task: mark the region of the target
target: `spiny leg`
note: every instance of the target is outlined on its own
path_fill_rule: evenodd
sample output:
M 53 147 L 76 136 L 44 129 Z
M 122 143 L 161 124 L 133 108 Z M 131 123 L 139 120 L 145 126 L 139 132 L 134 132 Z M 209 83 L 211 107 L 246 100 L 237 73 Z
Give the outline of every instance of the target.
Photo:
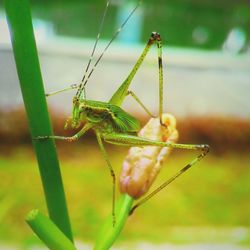
M 132 208 L 130 214 L 132 214 L 134 210 L 144 203 L 159 192 L 161 190 L 164 188 L 189 169 L 203 158 L 204 158 L 209 151 L 209 146 L 205 144 L 191 145 L 193 144 L 181 144 L 170 142 L 166 142 L 154 141 L 149 139 L 143 138 L 136 136 L 121 134 L 110 134 L 108 135 L 104 135 L 103 137 L 105 141 L 112 144 L 128 146 L 153 146 L 168 147 L 185 149 L 196 150 L 201 150 L 202 152 L 183 168 L 179 171 L 173 176 L 140 201 Z
M 160 34 L 156 32 L 153 32 L 148 42 L 141 55 L 137 61 L 128 77 L 126 79 L 114 94 L 110 100 L 109 103 L 121 106 L 122 103 L 127 95 L 129 86 L 130 86 L 131 82 L 142 63 L 152 45 L 155 43 L 157 44 L 158 54 L 159 77 L 159 115 L 161 124 L 163 124 L 161 120 L 163 109 L 163 80 L 162 59 L 162 46 Z
M 112 212 L 113 222 L 113 226 L 115 226 L 116 219 L 115 218 L 115 202 L 116 184 L 116 178 L 115 173 L 112 166 L 107 153 L 103 144 L 100 134 L 97 132 L 96 134 L 98 143 L 99 145 L 104 158 L 109 168 L 110 174 L 112 178 L 113 186 L 112 204 Z
M 165 126 L 162 120 L 163 108 L 163 74 L 162 57 L 162 44 L 160 36 L 160 34 L 157 40 L 158 56 L 159 78 L 159 113 L 160 121 L 161 125 Z
M 106 142 L 117 145 L 126 146 L 152 146 L 167 147 L 183 149 L 198 150 L 206 150 L 210 146 L 203 144 L 196 144 L 198 145 L 192 144 L 182 144 L 178 143 L 166 142 L 156 141 L 141 137 L 132 135 L 124 134 L 118 134 L 112 133 L 114 134 L 106 134 L 102 135 L 102 137 Z
M 154 117 L 155 117 L 149 110 L 141 101 L 137 95 L 132 91 L 129 90 L 127 93 L 127 95 L 131 95 L 135 100 L 144 110 L 149 116 Z
M 70 142 L 78 140 L 81 136 L 87 132 L 93 125 L 89 123 L 88 123 L 86 124 L 85 124 L 83 128 L 78 132 L 75 135 L 67 137 L 68 136 L 59 136 L 55 135 L 43 136 L 39 136 L 34 138 L 34 139 L 39 140 L 53 139 L 60 140 L 64 140 Z
M 133 206 L 130 212 L 130 216 L 133 212 L 135 212 L 133 211 L 146 202 L 171 183 L 178 177 L 184 173 L 203 158 L 204 158 L 209 151 L 209 147 L 206 145 L 201 154 L 200 154 L 194 159 L 184 167 L 180 170 L 174 175 L 166 181 L 153 191 Z

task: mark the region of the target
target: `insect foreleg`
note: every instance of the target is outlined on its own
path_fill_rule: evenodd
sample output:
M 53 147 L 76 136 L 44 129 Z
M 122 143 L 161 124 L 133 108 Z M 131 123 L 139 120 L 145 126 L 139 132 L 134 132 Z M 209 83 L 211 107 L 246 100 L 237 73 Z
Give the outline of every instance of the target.
M 40 136 L 33 138 L 37 140 L 53 139 L 60 140 L 64 140 L 70 142 L 78 140 L 81 136 L 87 132 L 92 126 L 92 124 L 88 123 L 86 124 L 85 124 L 83 128 L 78 132 L 75 135 L 67 137 L 65 136 L 50 135 L 48 136 Z
M 112 166 L 107 153 L 103 144 L 100 134 L 97 132 L 96 131 L 97 140 L 99 145 L 104 158 L 109 168 L 110 174 L 112 178 L 113 184 L 113 189 L 112 206 L 112 211 L 113 223 L 113 227 L 115 224 L 115 202 L 116 184 L 116 178 L 115 173 Z
M 130 216 L 134 211 L 134 210 L 143 204 L 159 192 L 167 186 L 172 182 L 178 177 L 184 173 L 189 169 L 196 163 L 206 156 L 206 155 L 209 151 L 209 149 L 207 145 L 206 144 L 206 149 L 195 158 L 193 160 L 180 170 L 174 175 L 157 188 L 145 197 L 132 207 L 131 211 L 130 212 Z

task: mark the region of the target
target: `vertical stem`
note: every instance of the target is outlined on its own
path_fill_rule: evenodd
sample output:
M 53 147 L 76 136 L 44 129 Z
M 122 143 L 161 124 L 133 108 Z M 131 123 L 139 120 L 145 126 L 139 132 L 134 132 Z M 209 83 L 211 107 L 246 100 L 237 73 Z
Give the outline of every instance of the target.
M 52 133 L 45 96 L 42 79 L 33 30 L 30 9 L 28 0 L 5 0 L 6 15 L 8 20 L 17 70 L 27 115 L 32 138 L 43 135 L 51 135 Z M 63 186 L 55 145 L 53 140 L 49 139 L 45 141 L 32 140 L 35 149 L 44 190 L 49 214 L 51 219 L 68 238 L 73 241 Z
M 107 218 L 101 227 L 101 228 L 98 234 L 96 242 L 94 248 L 94 250 L 99 250 L 110 249 L 113 244 L 119 236 L 127 220 L 134 201 L 134 199 L 128 195 L 126 194 L 122 194 L 118 202 L 117 203 L 115 215 L 116 215 L 116 223 L 114 227 L 113 222 L 113 216 L 111 215 Z

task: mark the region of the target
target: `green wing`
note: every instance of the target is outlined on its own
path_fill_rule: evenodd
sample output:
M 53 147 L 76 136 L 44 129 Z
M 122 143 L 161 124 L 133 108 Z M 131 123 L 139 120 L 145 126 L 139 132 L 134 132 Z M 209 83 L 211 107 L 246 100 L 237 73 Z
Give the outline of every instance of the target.
M 140 129 L 140 124 L 138 120 L 123 110 L 119 107 L 114 105 L 110 105 L 109 109 L 114 125 L 119 131 L 124 132 L 138 132 Z
M 108 119 L 111 121 L 112 125 L 117 131 L 122 132 L 138 132 L 140 129 L 140 124 L 138 120 L 126 112 L 121 108 L 119 106 L 108 103 L 97 101 L 89 100 L 85 100 L 84 104 L 82 105 L 82 109 L 86 112 L 87 116 L 87 119 L 91 121 L 92 122 L 97 123 L 102 121 L 106 119 Z

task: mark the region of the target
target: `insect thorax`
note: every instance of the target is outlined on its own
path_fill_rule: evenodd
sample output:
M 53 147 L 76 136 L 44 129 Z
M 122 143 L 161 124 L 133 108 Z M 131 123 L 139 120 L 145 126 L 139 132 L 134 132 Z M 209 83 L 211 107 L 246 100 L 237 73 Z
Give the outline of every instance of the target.
M 93 124 L 93 128 L 98 130 L 102 133 L 110 133 L 114 132 L 123 133 L 137 132 L 140 128 L 140 125 L 138 120 L 117 106 L 109 103 L 102 102 L 89 100 L 85 100 L 80 106 L 79 111 L 80 109 L 82 120 L 86 120 L 92 124 Z

